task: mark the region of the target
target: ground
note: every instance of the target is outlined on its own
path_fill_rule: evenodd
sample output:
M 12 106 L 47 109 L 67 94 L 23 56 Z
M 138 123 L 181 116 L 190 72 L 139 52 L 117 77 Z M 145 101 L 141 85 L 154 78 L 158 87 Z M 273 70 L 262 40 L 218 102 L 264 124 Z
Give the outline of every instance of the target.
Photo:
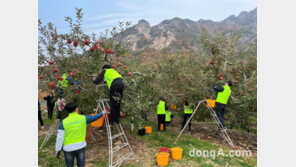
M 139 166 L 144 167 L 156 166 L 156 154 L 159 147 L 179 147 L 184 148 L 182 160 L 173 160 L 170 156 L 169 166 L 179 167 L 184 166 L 231 166 L 257 166 L 257 141 L 256 136 L 236 131 L 230 130 L 229 134 L 238 148 L 238 150 L 248 149 L 252 150 L 252 157 L 224 157 L 220 156 L 213 159 L 205 157 L 190 157 L 189 152 L 193 148 L 201 150 L 216 150 L 217 153 L 221 147 L 226 155 L 231 149 L 229 145 L 219 137 L 215 127 L 213 125 L 205 123 L 194 123 L 192 126 L 192 130 L 191 135 L 186 131 L 175 145 L 173 143 L 179 133 L 181 121 L 180 119 L 175 119 L 173 124 L 169 127 L 165 133 L 157 133 L 156 125 L 153 121 L 156 118 L 152 118 L 152 122 L 150 124 L 153 128 L 153 133 L 142 136 L 137 135 L 136 131 L 131 132 L 130 127 L 125 119 L 123 119 L 123 127 L 135 154 L 130 160 L 123 163 L 122 166 L 127 167 L 135 167 Z M 97 141 L 90 139 L 90 140 L 87 146 L 86 155 L 86 167 L 100 167 L 107 166 L 108 162 L 108 145 L 106 132 L 104 126 L 93 131 L 93 133 Z M 54 148 L 56 136 L 54 134 L 43 149 L 38 152 L 39 167 L 50 167 L 54 166 L 59 167 L 65 166 L 63 154 L 62 152 L 60 160 L 54 157 L 55 152 Z M 45 125 L 45 129 L 41 129 L 39 124 L 38 138 L 40 146 L 53 120 L 47 119 L 46 107 L 44 103 L 42 103 L 42 107 L 43 111 L 42 114 Z

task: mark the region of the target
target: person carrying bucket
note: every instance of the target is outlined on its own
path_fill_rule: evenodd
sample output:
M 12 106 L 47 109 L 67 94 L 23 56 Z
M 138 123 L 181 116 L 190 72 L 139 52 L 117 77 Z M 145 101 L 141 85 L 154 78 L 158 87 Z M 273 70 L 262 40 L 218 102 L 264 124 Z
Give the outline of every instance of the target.
M 184 106 L 184 113 L 182 125 L 181 131 L 183 129 L 186 123 L 187 119 L 189 119 L 191 116 L 193 112 L 193 110 L 189 105 L 188 101 L 186 100 L 185 99 Z M 191 126 L 191 122 L 192 118 L 189 122 L 188 127 L 189 128 L 188 131 L 190 134 Z
M 56 141 L 55 149 L 56 153 L 56 157 L 59 158 L 60 154 L 60 152 L 63 148 L 66 166 L 69 167 L 73 167 L 74 165 L 74 160 L 76 156 L 76 158 L 78 167 L 84 167 L 85 165 L 85 160 L 86 138 L 86 130 L 87 124 L 88 124 L 97 120 L 105 114 L 106 114 L 106 110 L 100 113 L 93 116 L 79 115 L 78 112 L 77 103 L 75 102 L 70 102 L 65 106 L 65 110 L 69 111 L 69 116 L 62 121 L 59 126 Z
M 227 103 L 229 98 L 231 94 L 231 89 L 232 83 L 233 82 L 229 81 L 222 86 L 213 86 L 213 89 L 218 92 L 217 98 L 216 101 L 215 109 L 217 116 L 221 123 L 222 124 L 218 126 L 219 130 L 227 130 L 227 129 L 224 122 L 224 115 Z
M 104 78 L 107 83 L 107 85 L 109 89 L 109 93 L 111 112 L 110 124 L 112 125 L 113 124 L 116 122 L 118 125 L 120 122 L 120 111 L 121 101 L 123 96 L 123 92 L 125 87 L 124 85 L 122 76 L 115 70 L 109 65 L 104 65 L 102 69 L 103 69 L 101 73 L 100 73 L 98 77 L 94 77 L 93 79 L 93 83 L 95 84 L 99 84 Z
M 168 105 L 167 107 L 165 100 L 166 102 L 165 98 L 161 97 L 160 96 L 160 100 L 158 105 L 157 106 L 157 111 L 158 127 L 158 131 L 160 134 L 161 130 L 161 123 L 163 126 L 163 132 L 165 132 L 166 128 L 166 110 L 168 109 Z

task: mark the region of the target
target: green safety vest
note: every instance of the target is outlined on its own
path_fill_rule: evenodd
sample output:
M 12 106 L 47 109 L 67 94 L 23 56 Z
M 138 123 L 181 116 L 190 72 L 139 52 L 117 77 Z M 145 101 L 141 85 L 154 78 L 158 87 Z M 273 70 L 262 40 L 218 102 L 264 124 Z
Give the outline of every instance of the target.
M 226 105 L 228 101 L 229 97 L 231 93 L 231 90 L 229 86 L 224 85 L 223 88 L 224 88 L 223 92 L 218 92 L 218 93 L 217 97 L 216 102 L 223 104 L 224 104 Z
M 192 114 L 193 113 L 193 109 L 190 108 L 190 106 L 185 106 L 184 104 L 184 113 L 187 114 Z
M 158 116 L 160 114 L 166 114 L 165 107 L 165 102 L 163 101 L 159 101 L 159 104 L 157 106 L 157 112 Z
M 104 79 L 106 80 L 109 90 L 110 88 L 112 83 L 114 79 L 118 78 L 122 78 L 122 77 L 116 70 L 112 69 L 106 69 L 106 71 L 104 75 Z
M 84 115 L 79 115 L 78 113 L 74 112 L 72 113 L 70 113 L 68 117 L 63 120 L 63 124 L 65 132 L 64 145 L 64 146 L 81 142 L 85 142 L 86 134 L 86 130 L 87 124 L 86 119 Z
M 63 74 L 62 78 L 64 79 L 61 81 L 59 79 L 58 84 L 59 85 L 64 89 L 67 89 L 69 86 L 69 81 L 67 80 L 68 74 Z
M 165 122 L 166 121 L 167 122 L 171 122 L 171 112 L 167 111 L 169 112 L 166 112 Z

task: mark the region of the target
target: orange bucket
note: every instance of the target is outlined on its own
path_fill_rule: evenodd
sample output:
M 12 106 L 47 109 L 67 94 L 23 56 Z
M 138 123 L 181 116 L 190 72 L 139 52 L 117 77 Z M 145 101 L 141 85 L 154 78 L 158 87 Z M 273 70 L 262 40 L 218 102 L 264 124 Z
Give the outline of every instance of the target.
M 163 131 L 164 129 L 163 124 L 160 125 L 160 130 Z
M 207 101 L 207 107 L 210 107 L 210 105 L 213 109 L 215 106 L 216 100 L 209 99 L 205 100 Z
M 170 154 L 165 152 L 161 152 L 155 155 L 157 155 L 157 165 L 160 166 L 167 166 L 169 161 L 169 156 Z
M 176 105 L 172 104 L 170 106 L 171 110 L 176 110 Z
M 152 132 L 152 127 L 151 126 L 147 126 L 146 128 L 145 126 L 145 133 L 147 134 L 151 134 Z
M 102 127 L 103 125 L 104 120 L 104 116 L 102 116 L 102 117 L 98 119 L 98 120 L 91 123 L 91 126 L 96 127 Z M 92 116 L 97 114 L 90 114 Z
M 183 149 L 178 147 L 173 147 L 175 148 L 171 148 L 172 155 L 172 159 L 177 160 L 181 160 L 182 159 L 182 155 Z

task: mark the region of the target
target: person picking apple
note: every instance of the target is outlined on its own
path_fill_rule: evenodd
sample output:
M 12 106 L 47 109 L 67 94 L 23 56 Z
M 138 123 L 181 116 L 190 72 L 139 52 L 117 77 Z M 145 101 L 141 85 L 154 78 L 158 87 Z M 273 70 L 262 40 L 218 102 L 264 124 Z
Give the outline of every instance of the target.
M 107 85 L 109 89 L 109 94 L 111 111 L 111 118 L 110 122 L 111 126 L 115 121 L 118 125 L 120 122 L 120 110 L 121 100 L 123 96 L 123 92 L 125 87 L 124 85 L 122 76 L 115 70 L 109 65 L 104 65 L 102 69 L 103 69 L 99 75 L 99 76 L 93 78 L 93 83 L 95 84 L 99 84 L 104 78 L 107 83 Z

